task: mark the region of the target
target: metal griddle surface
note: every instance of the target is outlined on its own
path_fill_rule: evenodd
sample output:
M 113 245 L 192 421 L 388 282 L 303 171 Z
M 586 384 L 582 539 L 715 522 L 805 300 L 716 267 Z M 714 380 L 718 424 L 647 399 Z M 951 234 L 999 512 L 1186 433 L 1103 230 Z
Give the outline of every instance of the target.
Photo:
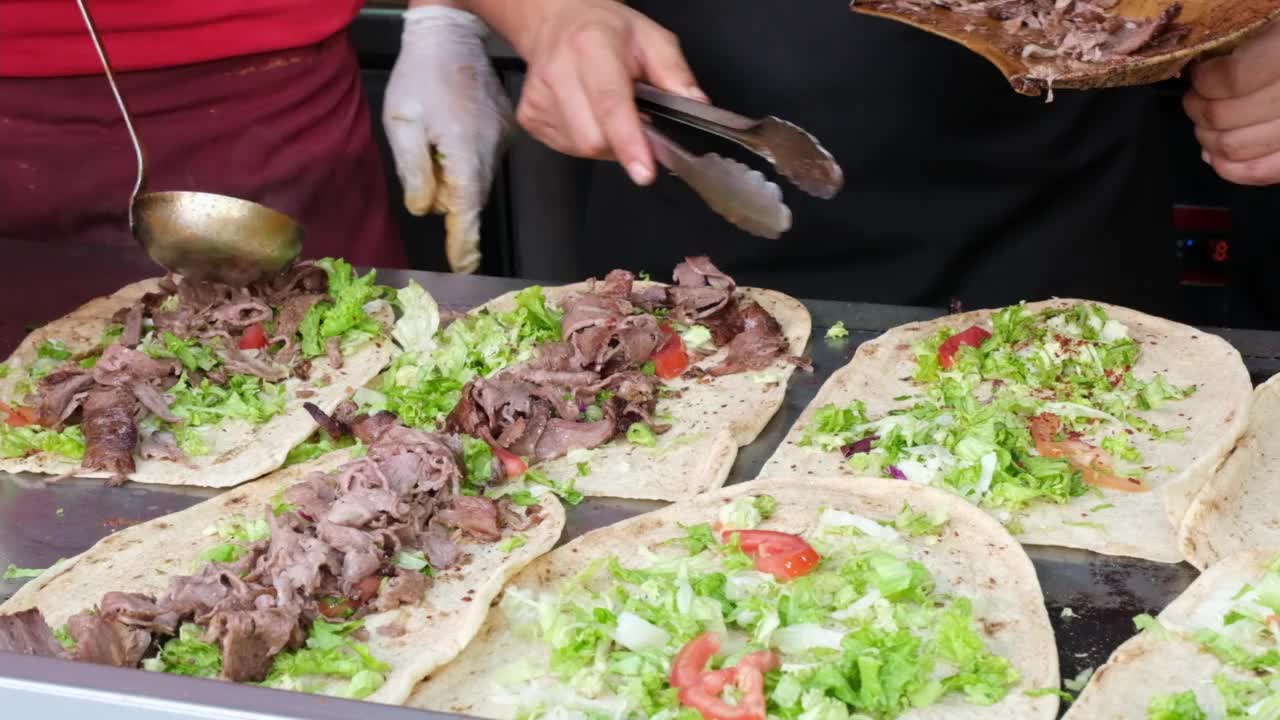
M 1133 634 L 1132 616 L 1159 612 L 1197 576 L 1189 564 L 1168 565 L 1061 548 L 1029 547 L 1046 599 L 1046 604 L 1056 635 L 1063 680 L 1100 665 L 1117 646 Z M 110 490 L 94 479 L 49 483 L 39 476 L 0 474 L 0 566 L 44 567 L 83 551 L 104 536 L 126 526 L 178 511 L 216 494 L 214 490 L 131 484 Z M 943 315 L 935 309 L 823 301 L 805 301 L 813 317 L 813 334 L 808 349 L 815 372 L 793 376 L 784 405 L 756 442 L 740 451 L 728 482 L 732 484 L 752 479 L 827 377 L 850 360 L 857 345 L 896 325 Z M 82 257 L 60 269 L 62 280 L 70 267 L 87 279 L 73 298 L 62 283 L 0 288 L 6 315 L 0 326 L 0 351 L 7 355 L 28 326 L 55 318 L 96 294 L 109 293 L 126 282 L 154 274 L 144 262 L 78 251 Z M 339 701 L 291 694 L 282 702 L 277 691 L 233 692 L 203 691 L 211 683 L 151 674 L 129 673 L 128 695 L 145 695 L 154 699 L 199 699 L 203 713 L 261 713 L 289 717 L 330 717 Z M 465 309 L 530 282 L 495 278 L 454 276 L 423 272 L 383 271 L 379 280 L 397 287 L 414 277 L 447 309 Z M 0 694 L 6 680 L 39 681 L 57 686 L 90 684 L 98 677 L 110 687 L 120 687 L 120 671 L 84 668 L 68 662 L 41 661 L 0 654 Z M 562 543 L 588 531 L 661 506 L 657 502 L 589 498 L 570 510 Z M 1256 384 L 1280 369 L 1280 336 L 1265 332 L 1215 330 L 1240 348 Z M 357 712 L 371 720 L 405 717 L 392 709 L 362 704 Z M 825 340 L 827 328 L 841 320 L 851 332 L 842 340 Z M 0 580 L 0 602 L 12 595 L 22 582 Z M 20 254 L 44 256 L 47 250 L 19 245 Z

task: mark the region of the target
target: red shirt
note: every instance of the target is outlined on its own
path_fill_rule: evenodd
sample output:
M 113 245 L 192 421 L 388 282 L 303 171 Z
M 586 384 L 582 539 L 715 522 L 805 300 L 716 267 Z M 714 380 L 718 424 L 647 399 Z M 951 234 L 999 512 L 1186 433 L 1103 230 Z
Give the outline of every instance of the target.
M 312 45 L 346 27 L 355 17 L 364 0 L 86 0 L 115 71 L 127 71 L 162 68 Z M 0 77 L 53 77 L 101 73 L 101 65 L 74 0 L 3 0 L 0 4 Z

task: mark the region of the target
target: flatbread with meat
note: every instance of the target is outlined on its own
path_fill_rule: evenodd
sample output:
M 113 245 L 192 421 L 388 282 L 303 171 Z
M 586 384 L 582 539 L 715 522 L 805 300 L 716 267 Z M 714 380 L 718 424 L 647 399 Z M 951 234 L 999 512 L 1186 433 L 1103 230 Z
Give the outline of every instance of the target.
M 643 368 L 656 355 L 661 363 L 662 346 L 672 336 L 661 329 L 665 316 L 619 313 L 598 299 L 610 294 L 608 279 L 545 289 L 549 305 L 563 312 L 561 354 L 553 358 L 551 348 L 539 355 L 573 368 L 591 367 L 590 377 L 570 378 L 564 388 L 584 401 L 601 391 L 583 392 L 583 388 L 620 389 L 614 397 L 625 397 L 628 380 L 647 384 L 633 408 L 656 399 L 652 410 L 638 410 L 633 417 L 625 404 L 617 420 L 604 413 L 598 424 L 584 423 L 550 428 L 530 443 L 527 435 L 510 443 L 538 463 L 537 467 L 556 485 L 572 481 L 584 495 L 675 501 L 723 486 L 739 449 L 756 439 L 783 403 L 787 385 L 811 333 L 811 316 L 800 301 L 772 290 L 734 287 L 730 278 L 724 288 L 705 287 L 715 297 L 709 303 L 733 303 L 731 310 L 706 308 L 681 315 L 677 304 L 666 301 L 669 285 L 636 281 L 621 297 L 636 301 L 626 311 L 643 308 L 646 296 L 657 300 L 649 308 L 674 311 L 686 329 L 681 335 L 689 357 L 686 368 L 664 372 L 662 367 L 610 381 L 628 371 L 611 372 L 613 362 L 621 369 L 629 365 L 619 357 L 631 352 L 631 366 Z M 534 364 L 514 369 L 508 376 L 535 386 L 553 377 Z M 717 327 L 718 315 L 745 312 L 751 329 Z M 484 309 L 498 313 L 515 307 L 514 292 L 486 304 Z M 479 428 L 464 408 L 452 416 L 462 429 Z M 690 328 L 708 328 L 702 344 L 689 349 Z M 633 318 L 638 327 L 604 327 L 622 317 Z M 619 284 L 627 284 L 624 273 L 617 271 L 609 277 Z M 495 422 L 489 431 L 501 434 L 508 426 Z M 635 423 L 660 432 L 630 430 Z M 597 359 L 612 351 L 612 358 Z
M 1023 543 L 1066 546 L 1169 563 L 1183 559 L 1175 534 L 1194 496 L 1222 463 L 1244 431 L 1249 411 L 1252 384 L 1238 352 L 1222 339 L 1197 329 L 1122 308 L 1084 301 L 1064 299 L 968 313 L 902 326 L 860 346 L 851 363 L 833 374 L 762 471 L 762 476 L 881 475 L 948 488 L 998 516 Z
M 1095 673 L 1063 720 L 1199 720 L 1274 716 L 1280 709 L 1280 687 L 1275 678 L 1280 666 L 1280 600 L 1280 550 L 1252 550 L 1232 556 L 1211 567 L 1154 619 L 1140 618 L 1141 633 L 1121 645 Z
M 511 581 L 477 637 L 459 657 L 421 683 L 407 703 L 413 707 L 499 719 L 523 717 L 686 717 L 699 710 L 704 717 L 843 717 L 1047 720 L 1056 716 L 1058 698 L 1026 691 L 1057 687 L 1059 677 L 1053 635 L 1032 563 L 1014 539 L 993 519 L 952 495 L 930 488 L 867 477 L 851 484 L 843 479 L 779 478 L 746 483 L 709 493 L 585 534 L 532 563 Z
M 273 280 L 244 289 L 171 277 L 145 280 L 95 300 L 31 333 L 7 361 L 0 382 L 0 471 L 66 474 L 150 483 L 228 487 L 250 480 L 281 466 L 292 448 L 305 440 L 317 427 L 306 404 L 328 413 L 385 367 L 392 353 L 390 289 L 375 285 L 371 274 L 359 278 L 343 260 L 299 262 Z
M 797 367 L 812 327 L 809 313 L 798 300 L 767 290 L 741 288 L 703 256 L 679 263 L 672 286 L 639 280 L 630 272 L 616 269 L 603 279 L 559 287 L 533 287 L 504 295 L 435 330 L 429 323 L 432 340 L 398 359 L 356 399 L 368 413 L 387 410 L 414 427 L 441 427 L 487 440 L 513 476 L 523 474 L 533 482 L 558 488 L 569 498 L 576 494 L 666 500 L 689 497 L 723 485 L 739 448 L 755 439 L 782 404 L 788 379 Z
M 484 495 L 497 470 L 464 465 L 467 439 L 419 431 L 367 417 L 357 421 L 369 443 L 364 457 L 349 449 L 285 469 L 184 510 L 112 534 L 78 556 L 57 564 L 19 590 L 0 610 L 0 651 L 57 657 L 392 703 L 403 702 L 418 681 L 456 655 L 472 638 L 507 578 L 555 544 L 564 525 L 564 510 L 551 492 L 493 500 Z
M 1224 558 L 1258 547 L 1280 547 L 1280 506 L 1276 501 L 1276 479 L 1280 474 L 1280 376 L 1276 376 L 1256 388 L 1249 414 L 1247 430 L 1225 462 L 1217 469 L 1192 502 L 1178 535 L 1186 560 L 1202 570 Z

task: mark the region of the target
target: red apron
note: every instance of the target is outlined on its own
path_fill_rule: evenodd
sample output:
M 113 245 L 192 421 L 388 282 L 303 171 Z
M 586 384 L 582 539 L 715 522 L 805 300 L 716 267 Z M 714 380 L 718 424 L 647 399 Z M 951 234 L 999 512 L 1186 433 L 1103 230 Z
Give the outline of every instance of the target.
M 190 65 L 116 74 L 147 154 L 149 190 L 195 190 L 243 197 L 287 213 L 305 225 L 305 257 L 341 256 L 361 265 L 404 267 L 407 256 L 392 220 L 381 158 L 375 143 L 355 53 L 343 31 L 315 45 Z M 0 78 L 0 237 L 68 243 L 92 243 L 132 247 L 125 210 L 135 177 L 134 154 L 105 78 L 101 75 L 54 78 Z

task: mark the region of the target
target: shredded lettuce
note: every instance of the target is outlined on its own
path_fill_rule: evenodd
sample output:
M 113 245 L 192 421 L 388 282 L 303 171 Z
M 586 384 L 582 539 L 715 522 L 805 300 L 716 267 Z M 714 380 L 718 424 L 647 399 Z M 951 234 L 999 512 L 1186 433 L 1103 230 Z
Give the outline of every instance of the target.
M 777 501 L 774 497 L 767 495 L 759 496 L 740 496 L 730 503 L 722 506 L 718 514 L 719 528 L 723 530 L 736 529 L 751 529 L 756 527 L 775 512 L 777 507 Z
M 813 420 L 806 426 L 799 444 L 803 447 L 814 447 L 824 451 L 834 451 L 864 438 L 859 432 L 868 425 L 864 402 L 855 400 L 844 408 L 833 404 L 822 405 L 815 413 Z
M 1017 511 L 1038 503 L 1065 503 L 1088 492 L 1082 473 L 1064 458 L 1045 458 L 1037 452 L 1027 423 L 1041 412 L 1053 412 L 1064 421 L 1064 432 L 1088 435 L 1116 460 L 1115 470 L 1131 476 L 1141 475 L 1141 456 L 1128 435 L 1140 432 L 1161 440 L 1176 436 L 1177 430 L 1162 430 L 1136 414 L 1188 396 L 1195 387 L 1174 388 L 1162 375 L 1140 380 L 1130 371 L 1140 354 L 1140 346 L 1098 305 L 1085 303 L 1033 313 L 1022 304 L 1004 309 L 992 316 L 992 336 L 978 347 L 961 346 L 950 369 L 940 367 L 938 350 L 956 331 L 946 328 L 914 346 L 919 394 L 897 399 L 909 402 L 876 419 L 867 418 L 863 404 L 822 406 L 805 428 L 799 444 L 828 452 L 842 450 L 850 456 L 847 465 L 854 472 L 886 475 L 946 488 L 987 508 Z
M 337 440 L 332 439 L 325 431 L 317 431 L 307 440 L 291 449 L 286 458 L 283 467 L 285 467 L 310 461 L 334 451 L 351 447 L 361 443 L 352 436 L 345 436 Z
M 82 460 L 85 450 L 85 439 L 79 426 L 69 426 L 59 431 L 31 425 L 19 427 L 0 424 L 0 457 L 9 458 L 22 457 L 39 452 L 48 452 L 74 460 Z
M 627 440 L 633 444 L 645 447 L 654 447 L 657 442 L 657 437 L 650 427 L 643 423 L 637 422 L 630 425 L 626 433 Z
M 903 507 L 892 524 L 897 530 L 910 536 L 915 537 L 925 535 L 940 535 L 949 519 L 945 511 L 917 512 L 908 504 L 904 503 Z
M 188 427 L 197 427 L 214 424 L 233 418 L 245 420 L 254 424 L 262 424 L 284 411 L 287 392 L 285 384 L 268 382 L 256 377 L 245 375 L 230 375 L 225 385 L 217 385 L 206 379 L 193 387 L 184 373 L 168 393 L 175 398 L 170 408 L 174 415 L 184 420 Z
M 1148 720 L 1206 720 L 1207 717 L 1197 702 L 1193 691 L 1188 690 L 1184 692 L 1161 696 L 1154 698 L 1148 709 Z
M 491 375 L 501 369 L 530 358 L 539 344 L 560 339 L 560 313 L 548 306 L 541 287 L 533 286 L 516 294 L 516 308 L 505 312 L 478 311 L 459 318 L 436 333 L 432 350 L 409 350 L 397 356 L 373 386 L 380 393 L 379 408 L 395 413 L 407 426 L 433 430 L 457 404 L 465 384 L 474 378 Z M 362 409 L 373 409 L 365 396 L 361 401 Z
M 213 348 L 198 340 L 185 340 L 167 331 L 148 338 L 140 348 L 153 358 L 170 359 L 177 359 L 188 372 L 198 371 L 207 372 L 219 366 L 221 362 Z M 213 343 L 220 343 L 221 339 L 215 338 L 206 342 Z
M 398 567 L 409 570 L 415 570 L 420 572 L 425 575 L 430 576 L 434 574 L 434 570 L 424 552 L 420 550 L 413 551 L 400 551 L 396 556 L 393 563 Z
M 74 650 L 77 645 L 76 641 L 71 636 L 65 625 L 53 629 L 53 634 L 55 638 L 64 649 L 70 650 Z
M 516 481 L 518 484 L 543 486 L 549 489 L 565 502 L 571 505 L 576 505 L 582 502 L 584 495 L 575 489 L 575 478 L 570 478 L 562 482 L 556 482 L 549 478 L 542 470 L 535 468 L 530 468 Z
M 218 676 L 222 669 L 221 650 L 215 645 L 202 640 L 203 630 L 195 623 L 184 623 L 179 629 L 179 635 L 166 641 L 157 655 L 142 662 L 145 670 L 198 677 L 212 678 Z
M 1220 617 L 1208 619 L 1201 626 L 1190 628 L 1164 628 L 1157 620 L 1145 615 L 1134 618 L 1139 628 L 1162 637 L 1178 635 L 1192 639 L 1236 672 L 1220 672 L 1214 678 L 1214 688 L 1222 700 L 1211 704 L 1222 707 L 1226 718 L 1252 718 L 1256 720 L 1280 720 L 1280 641 L 1274 619 L 1280 607 L 1280 555 L 1253 582 L 1244 584 L 1225 606 Z M 1208 716 L 1197 701 L 1195 694 L 1189 690 L 1157 696 L 1148 707 L 1147 720 L 1207 720 Z
M 397 301 L 402 311 L 402 315 L 396 322 L 392 331 L 392 336 L 404 352 L 428 353 L 436 347 L 434 337 L 439 327 L 440 317 L 438 305 L 432 296 L 413 279 L 406 286 L 397 291 Z
M 24 579 L 35 578 L 45 572 L 46 568 L 23 568 L 10 563 L 2 575 L 0 575 L 0 579 L 7 580 Z
M 463 464 L 465 471 L 466 489 L 473 493 L 477 492 L 488 485 L 493 476 L 494 470 L 494 455 L 492 449 L 486 441 L 465 435 L 461 437 L 463 449 Z
M 710 525 L 705 522 L 685 527 L 686 533 L 684 540 L 687 551 L 690 555 L 696 555 L 708 548 L 713 548 L 719 544 Z
M 341 623 L 332 623 L 317 619 L 311 629 L 304 648 L 284 652 L 276 656 L 264 684 L 271 687 L 309 692 L 322 692 L 328 689 L 329 681 L 334 678 L 348 679 L 347 685 L 333 693 L 343 697 L 363 698 L 377 690 L 385 681 L 385 674 L 391 670 L 390 666 L 374 658 L 365 644 L 354 641 L 350 635 L 363 626 L 363 620 Z
M 30 380 L 38 380 L 60 366 L 74 354 L 69 349 L 61 340 L 53 339 L 48 339 L 37 345 L 36 357 L 26 371 Z
M 196 457 L 207 455 L 211 449 L 200 430 L 187 425 L 178 425 L 172 429 L 179 448 L 190 457 Z
M 311 358 L 325 354 L 325 342 L 328 338 L 339 337 L 345 346 L 362 337 L 374 337 L 382 331 L 377 321 L 366 312 L 365 305 L 390 295 L 390 288 L 375 284 L 376 273 L 372 271 L 359 277 L 350 264 L 340 259 L 326 258 L 315 262 L 327 273 L 329 298 L 309 308 L 299 328 L 303 356 Z
M 204 530 L 204 535 L 216 535 L 225 542 L 214 546 L 202 553 L 201 559 L 207 562 L 217 562 L 224 563 L 233 562 L 243 556 L 249 544 L 270 539 L 270 525 L 265 517 L 251 520 L 237 515 Z
M 781 668 L 766 674 L 767 711 L 771 718 L 890 718 L 954 694 L 976 705 L 992 705 L 1015 687 L 1019 677 L 1008 661 L 987 650 L 968 599 L 938 593 L 925 566 L 862 535 L 812 538 L 824 558 L 813 572 L 785 583 L 757 571 L 732 538 L 726 545 L 717 541 L 708 523 L 686 527 L 682 553 L 655 555 L 642 548 L 628 562 L 640 561 L 645 567 L 625 566 L 616 556 L 598 561 L 551 593 L 531 593 L 513 587 L 499 605 L 517 635 L 539 640 L 546 645 L 546 671 L 535 668 L 508 679 L 520 717 L 539 717 L 551 707 L 609 708 L 611 717 L 696 718 L 696 712 L 682 707 L 668 681 L 671 660 L 689 641 L 706 631 L 719 635 L 725 652 L 711 667 L 728 667 L 750 651 L 772 648 L 781 655 Z M 548 672 L 557 683 L 533 693 L 527 684 Z
M 848 337 L 849 333 L 843 321 L 837 321 L 825 332 L 825 337 L 828 339 L 842 339 Z
M 527 544 L 527 538 L 523 535 L 516 534 L 501 542 L 498 547 L 502 552 L 509 553 L 520 548 Z

